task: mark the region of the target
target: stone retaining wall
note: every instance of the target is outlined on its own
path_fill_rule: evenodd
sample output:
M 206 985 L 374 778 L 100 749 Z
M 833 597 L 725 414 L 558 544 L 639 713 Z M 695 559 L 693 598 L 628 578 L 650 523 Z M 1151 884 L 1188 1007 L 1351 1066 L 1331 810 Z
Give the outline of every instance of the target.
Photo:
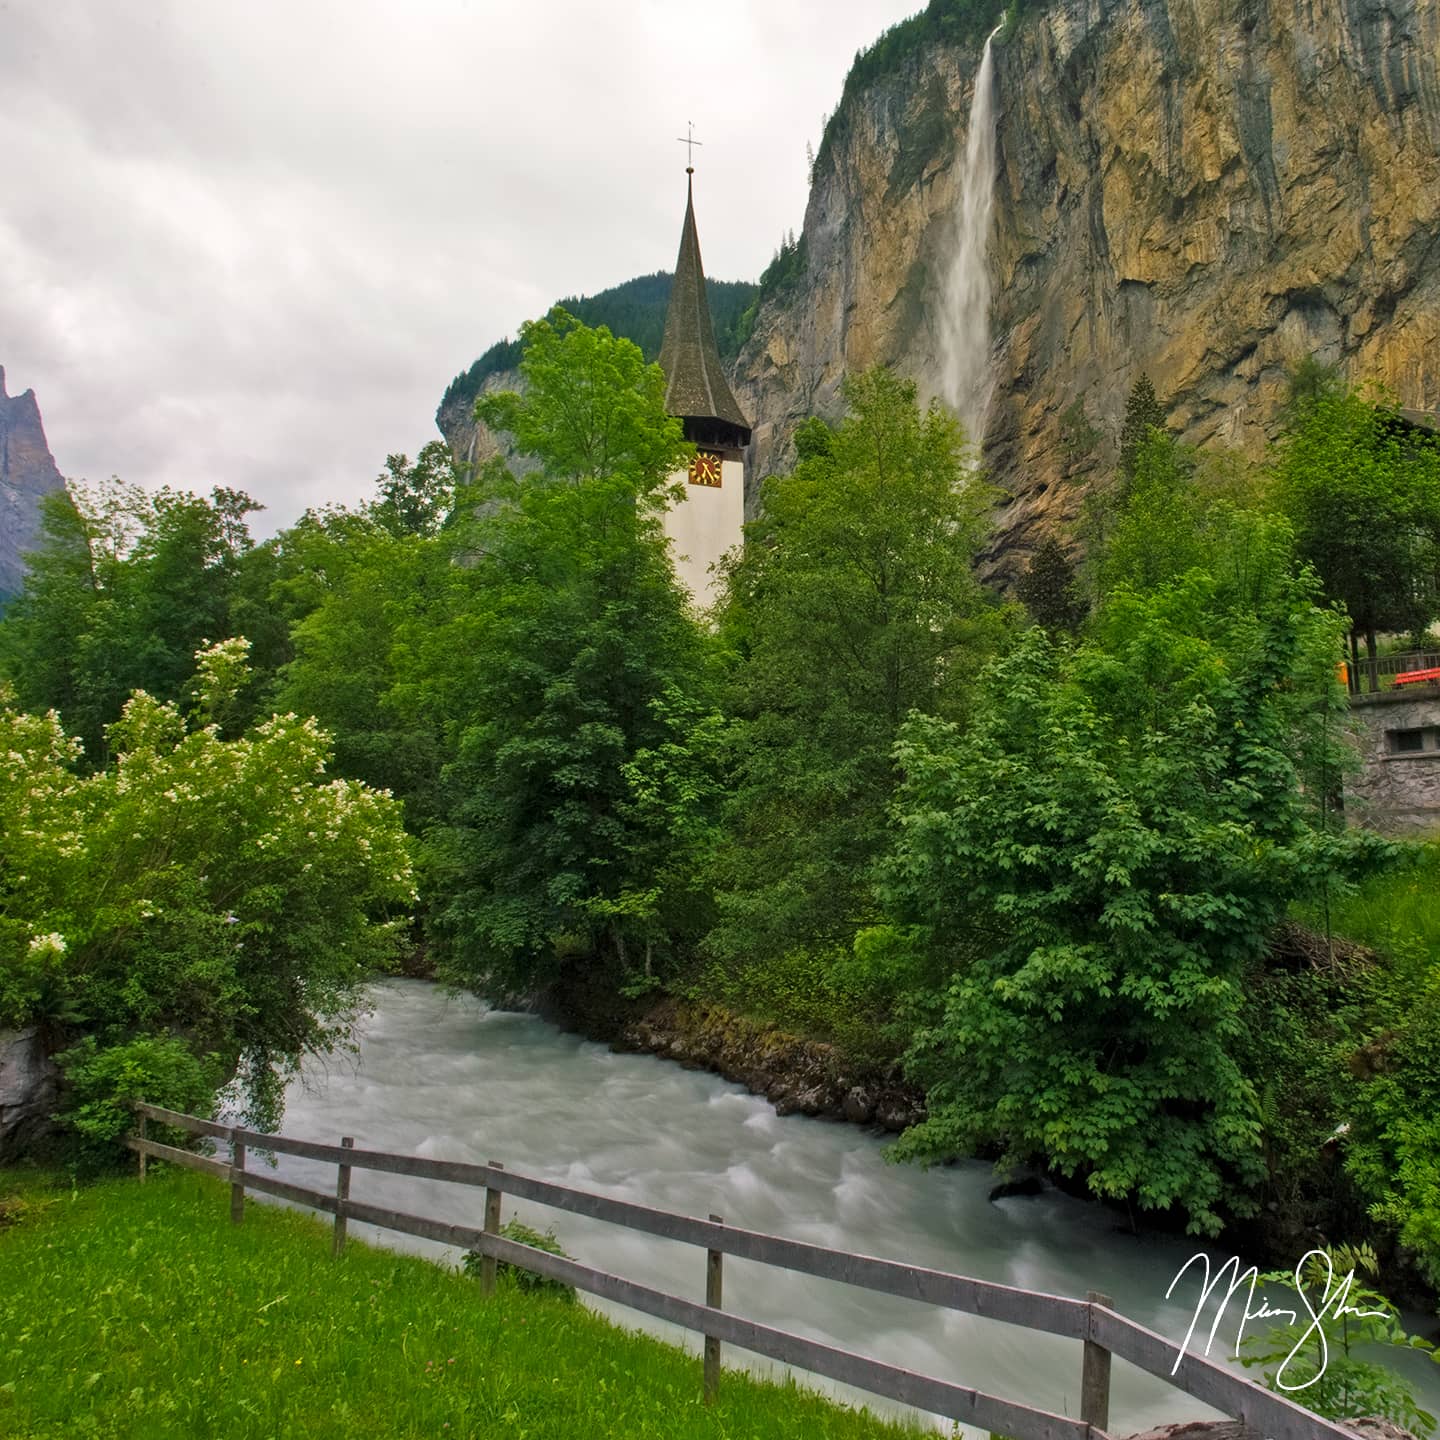
M 1354 741 L 1362 765 L 1359 773 L 1347 781 L 1345 791 L 1346 812 L 1352 820 L 1388 835 L 1413 837 L 1440 833 L 1440 690 L 1428 686 L 1422 691 L 1389 691 L 1353 697 Z

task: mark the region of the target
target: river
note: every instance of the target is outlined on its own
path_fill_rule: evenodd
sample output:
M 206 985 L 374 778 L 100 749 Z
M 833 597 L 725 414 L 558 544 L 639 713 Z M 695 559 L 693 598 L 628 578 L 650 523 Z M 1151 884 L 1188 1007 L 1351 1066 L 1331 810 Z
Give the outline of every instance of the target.
M 501 1161 L 511 1170 L 694 1216 L 720 1213 L 730 1224 L 1068 1296 L 1103 1290 L 1122 1312 L 1177 1341 L 1185 1334 L 1198 1290 L 1186 1281 L 1187 1305 L 1163 1299 L 1172 1276 L 1197 1247 L 1181 1240 L 1124 1234 L 1113 1214 L 1056 1192 L 988 1201 L 995 1178 L 990 1166 L 974 1161 L 927 1171 L 886 1163 L 881 1138 L 849 1125 L 797 1116 L 779 1118 L 765 1100 L 715 1076 L 646 1056 L 616 1054 L 530 1015 L 496 1010 L 423 981 L 390 980 L 373 987 L 371 1012 L 358 1029 L 359 1054 L 309 1067 L 288 1091 L 284 1133 L 332 1143 L 349 1134 L 358 1146 L 468 1162 Z M 920 1371 L 1067 1414 L 1078 1414 L 1079 1343 L 726 1258 L 725 1304 L 737 1313 Z M 571 1256 L 639 1281 L 703 1302 L 705 1256 L 698 1250 L 508 1198 L 503 1215 L 556 1233 Z M 461 1223 L 480 1224 L 481 1192 L 425 1180 L 356 1171 L 353 1197 Z M 1153 1424 L 1214 1413 L 1163 1383 L 1117 1362 L 1112 1391 L 1112 1433 L 1125 1434 Z M 334 1167 L 282 1157 L 280 1174 L 328 1191 L 334 1185 Z M 696 1346 L 697 1339 L 620 1307 L 589 1301 L 624 1324 Z M 352 1223 L 353 1235 L 456 1260 L 458 1252 Z M 727 1348 L 727 1364 L 763 1363 Z M 802 1382 L 835 1392 L 828 1382 L 801 1376 Z M 895 1408 L 865 1397 L 874 1410 Z

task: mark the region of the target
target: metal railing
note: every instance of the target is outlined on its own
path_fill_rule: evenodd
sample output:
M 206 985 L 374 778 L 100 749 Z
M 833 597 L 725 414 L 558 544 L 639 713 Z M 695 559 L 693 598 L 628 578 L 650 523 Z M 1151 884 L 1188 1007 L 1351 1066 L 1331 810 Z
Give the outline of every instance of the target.
M 1425 672 L 1440 670 L 1440 652 L 1415 651 L 1378 657 L 1374 659 L 1345 660 L 1341 665 L 1342 677 L 1351 696 L 1361 696 L 1401 689 L 1424 693 L 1440 686 L 1440 679 L 1425 676 Z M 1424 676 L 1411 682 L 1405 676 Z
M 1019 1440 L 1108 1440 L 1111 1358 L 1116 1355 L 1273 1440 L 1354 1440 L 1352 1433 L 1205 1358 L 1188 1352 L 1110 1308 L 1109 1297 L 1092 1291 L 1084 1302 L 729 1226 L 718 1215 L 702 1220 L 520 1175 L 495 1162 L 482 1165 L 355 1148 L 350 1136 L 334 1145 L 257 1132 L 137 1103 L 138 1131 L 124 1142 L 139 1155 L 141 1181 L 152 1156 L 229 1181 L 231 1220 L 242 1222 L 247 1188 L 334 1215 L 334 1254 L 342 1253 L 349 1219 L 479 1253 L 483 1290 L 494 1290 L 497 1263 L 502 1261 L 704 1335 L 704 1388 L 707 1401 L 718 1393 L 721 1342 L 925 1411 Z M 722 1261 L 726 1255 L 1080 1341 L 1081 1413 L 1079 1420 L 916 1372 L 740 1317 L 722 1309 Z M 505 1194 L 705 1250 L 706 1299 L 703 1305 L 506 1238 L 500 1233 L 501 1196 Z M 359 1169 L 444 1181 L 485 1190 L 482 1228 L 453 1224 L 360 1201 L 351 1196 L 351 1175 Z M 336 1190 L 326 1193 L 245 1168 L 248 1147 L 337 1165 Z M 230 1144 L 229 1163 L 151 1139 L 146 1130 L 149 1121 Z

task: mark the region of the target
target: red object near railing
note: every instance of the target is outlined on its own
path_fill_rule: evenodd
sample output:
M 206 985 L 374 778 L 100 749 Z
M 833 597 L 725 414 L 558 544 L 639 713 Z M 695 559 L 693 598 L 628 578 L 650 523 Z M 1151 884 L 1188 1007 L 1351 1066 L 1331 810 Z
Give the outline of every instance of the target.
M 1395 674 L 1394 683 L 1396 687 L 1414 683 L 1421 683 L 1431 681 L 1440 681 L 1440 666 Z
M 1398 687 L 1440 681 L 1440 653 L 1432 650 L 1397 653 L 1372 659 L 1364 658 L 1340 662 L 1339 677 L 1354 698 L 1382 692 Z

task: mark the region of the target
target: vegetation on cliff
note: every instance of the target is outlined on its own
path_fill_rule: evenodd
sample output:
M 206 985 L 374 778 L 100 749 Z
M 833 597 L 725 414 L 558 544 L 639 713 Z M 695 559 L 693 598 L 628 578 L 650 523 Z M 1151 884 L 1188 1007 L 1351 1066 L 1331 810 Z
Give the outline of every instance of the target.
M 833 159 L 834 152 L 847 139 L 860 99 L 877 85 L 903 72 L 927 47 L 938 44 L 978 44 L 1003 18 L 1014 18 L 1039 0 L 929 0 L 922 11 L 889 27 L 874 44 L 857 53 L 843 85 L 841 99 L 824 126 L 812 173 L 816 174 Z M 949 129 L 930 130 L 930 142 L 937 147 L 949 141 Z

